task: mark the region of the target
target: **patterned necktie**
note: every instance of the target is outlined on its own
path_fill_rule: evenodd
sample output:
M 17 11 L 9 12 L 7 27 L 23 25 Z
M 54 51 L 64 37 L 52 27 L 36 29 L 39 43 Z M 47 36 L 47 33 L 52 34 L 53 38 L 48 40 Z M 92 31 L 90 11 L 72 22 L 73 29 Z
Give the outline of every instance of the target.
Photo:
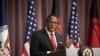
M 53 33 L 52 32 L 50 33 L 52 45 L 54 50 L 56 50 L 56 41 L 55 41 Z

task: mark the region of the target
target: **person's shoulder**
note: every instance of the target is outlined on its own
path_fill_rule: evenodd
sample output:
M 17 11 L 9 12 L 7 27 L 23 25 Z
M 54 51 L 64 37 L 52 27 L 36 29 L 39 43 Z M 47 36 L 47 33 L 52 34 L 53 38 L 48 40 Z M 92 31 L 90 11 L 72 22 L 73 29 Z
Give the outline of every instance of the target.
M 43 29 L 38 30 L 32 33 L 40 33 L 44 31 L 45 31 L 44 27 Z

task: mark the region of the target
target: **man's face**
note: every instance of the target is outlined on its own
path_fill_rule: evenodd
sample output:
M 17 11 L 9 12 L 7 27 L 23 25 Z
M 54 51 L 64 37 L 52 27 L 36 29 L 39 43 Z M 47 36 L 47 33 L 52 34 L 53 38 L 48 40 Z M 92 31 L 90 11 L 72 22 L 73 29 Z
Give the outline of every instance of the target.
M 57 17 L 54 16 L 50 17 L 50 18 L 47 23 L 47 29 L 51 32 L 55 31 L 56 27 L 57 27 L 58 21 Z

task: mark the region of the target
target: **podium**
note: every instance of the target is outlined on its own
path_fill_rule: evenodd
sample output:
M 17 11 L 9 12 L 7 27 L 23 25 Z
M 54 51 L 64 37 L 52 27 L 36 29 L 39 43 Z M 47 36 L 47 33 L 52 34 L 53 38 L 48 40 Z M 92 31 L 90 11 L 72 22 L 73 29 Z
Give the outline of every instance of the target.
M 65 56 L 78 56 L 78 52 L 79 48 L 69 48 L 71 49 L 66 48 L 66 51 L 67 55 Z M 94 52 L 94 56 L 100 56 L 100 48 L 92 48 L 93 52 Z

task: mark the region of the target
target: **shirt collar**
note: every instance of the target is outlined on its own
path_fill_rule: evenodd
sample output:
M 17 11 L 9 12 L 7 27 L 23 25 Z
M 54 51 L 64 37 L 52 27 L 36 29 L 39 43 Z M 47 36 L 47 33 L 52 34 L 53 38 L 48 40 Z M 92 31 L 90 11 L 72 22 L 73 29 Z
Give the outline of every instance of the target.
M 47 33 L 50 34 L 50 32 L 47 28 L 46 26 L 45 28 Z M 53 32 L 51 33 L 55 34 L 55 32 Z

